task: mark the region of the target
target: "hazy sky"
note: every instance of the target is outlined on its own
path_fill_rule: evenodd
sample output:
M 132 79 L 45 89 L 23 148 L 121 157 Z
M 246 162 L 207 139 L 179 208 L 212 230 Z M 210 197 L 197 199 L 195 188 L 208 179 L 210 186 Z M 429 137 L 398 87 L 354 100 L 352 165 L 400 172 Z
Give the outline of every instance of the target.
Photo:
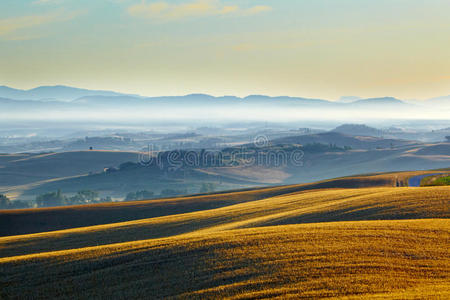
M 388 95 L 403 98 L 426 98 L 450 94 L 450 0 L 215 0 L 106 0 L 102 1 L 82 0 L 0 0 L 0 84 L 20 88 L 60 84 L 89 88 L 114 90 L 151 96 L 196 93 L 207 93 L 215 95 L 243 95 L 254 94 L 283 95 L 335 99 L 345 95 L 371 97 Z

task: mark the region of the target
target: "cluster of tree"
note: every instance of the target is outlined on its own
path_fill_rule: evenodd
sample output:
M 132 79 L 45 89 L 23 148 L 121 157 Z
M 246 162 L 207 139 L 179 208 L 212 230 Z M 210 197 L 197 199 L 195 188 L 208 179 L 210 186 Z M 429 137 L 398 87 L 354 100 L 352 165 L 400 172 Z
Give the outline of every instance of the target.
M 211 151 L 203 149 L 201 150 L 179 150 L 159 152 L 156 157 L 149 157 L 138 163 L 130 162 L 121 163 L 117 169 L 111 168 L 105 169 L 105 172 L 118 171 L 116 170 L 125 171 L 130 171 L 142 168 L 152 169 L 150 168 L 166 171 L 174 171 L 178 170 L 202 167 L 219 167 L 224 165 L 222 152 L 218 151 Z M 144 160 L 148 158 L 148 162 Z
M 150 191 L 144 190 L 141 191 L 131 192 L 126 195 L 125 201 L 129 201 L 140 200 L 150 199 L 154 197 L 154 193 Z
M 92 150 L 95 148 L 104 148 L 110 146 L 124 146 L 129 145 L 133 142 L 131 138 L 118 136 L 112 137 L 86 137 L 82 139 L 77 140 L 66 145 L 65 148 L 75 149 L 79 148 L 80 149 L 85 149 L 89 144 L 89 149 Z
M 0 194 L 0 209 L 16 209 L 27 208 L 32 207 L 31 203 L 26 201 L 14 200 L 16 201 L 11 201 L 6 195 Z
M 40 207 L 60 206 L 69 205 L 74 205 L 95 203 L 112 202 L 112 200 L 109 196 L 105 198 L 100 198 L 98 192 L 95 191 L 85 190 L 77 192 L 74 196 L 70 197 L 63 195 L 60 190 L 55 192 L 51 192 L 40 195 L 36 197 L 36 204 Z
M 125 197 L 124 201 L 130 201 L 143 200 L 155 198 L 155 193 L 151 191 L 145 190 L 142 190 L 134 192 L 129 192 Z M 182 195 L 185 195 L 189 192 L 185 189 L 179 190 L 166 188 L 162 190 L 159 196 L 162 197 L 174 197 Z M 198 192 L 202 194 L 207 193 L 213 193 L 216 189 L 216 184 L 208 182 L 202 184 Z
M 311 143 L 313 144 L 307 144 L 302 146 L 302 150 L 305 152 L 313 153 L 330 152 L 334 152 L 347 151 L 352 149 L 352 148 L 348 146 L 340 147 L 335 144 L 334 144 L 333 144 Z
M 187 194 L 187 190 L 186 189 L 182 190 L 167 189 L 163 189 L 160 194 L 161 197 L 174 197 Z
M 300 150 L 312 153 L 334 152 L 347 151 L 353 149 L 348 146 L 340 147 L 335 144 L 312 143 L 300 147 L 297 145 L 282 145 L 262 147 L 254 147 L 250 146 L 244 149 L 238 148 L 226 148 L 221 151 L 209 151 L 204 149 L 200 150 L 187 150 L 167 151 L 158 153 L 157 157 L 149 158 L 148 163 L 144 165 L 141 163 L 127 162 L 123 163 L 117 168 L 106 168 L 105 173 L 120 171 L 130 171 L 142 168 L 154 168 L 165 171 L 180 171 L 193 168 L 198 168 L 230 166 L 238 165 L 252 158 L 258 158 L 258 162 L 264 165 L 270 166 L 274 164 L 273 160 L 279 155 L 282 150 L 287 158 L 290 152 Z
M 66 197 L 62 194 L 60 190 L 56 191 L 58 192 L 51 192 L 40 195 L 36 197 L 36 203 L 39 207 L 43 207 L 58 206 L 66 205 Z
M 98 192 L 89 190 L 78 191 L 74 196 L 66 198 L 66 202 L 70 205 L 86 204 L 93 203 L 112 202 L 112 200 L 110 196 L 108 196 L 104 198 L 100 198 Z
M 446 136 L 447 141 L 450 142 L 450 136 Z

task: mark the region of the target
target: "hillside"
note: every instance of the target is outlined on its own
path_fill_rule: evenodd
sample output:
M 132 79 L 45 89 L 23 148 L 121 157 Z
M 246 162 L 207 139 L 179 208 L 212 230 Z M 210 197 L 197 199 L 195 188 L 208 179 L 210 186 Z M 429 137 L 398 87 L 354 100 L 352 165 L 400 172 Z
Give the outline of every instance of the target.
M 76 216 L 90 212 L 81 207 L 77 209 L 77 215 L 70 216 L 61 209 L 53 212 L 63 214 L 65 222 L 71 222 L 71 229 L 0 238 L 0 246 L 4 255 L 11 256 L 102 245 L 165 237 L 191 233 L 204 234 L 217 231 L 258 227 L 294 224 L 365 220 L 389 220 L 449 218 L 450 212 L 447 205 L 450 200 L 450 187 L 434 187 L 417 190 L 413 188 L 376 188 L 324 190 L 288 193 L 258 200 L 239 200 L 237 195 L 227 195 L 228 203 L 222 203 L 219 208 L 214 208 L 214 199 L 196 199 L 206 202 L 212 202 L 210 207 L 203 205 L 186 213 L 170 210 L 170 206 L 175 204 L 173 200 L 164 200 L 155 207 L 168 207 L 168 211 L 152 212 L 149 208 L 149 203 L 142 204 L 134 203 L 119 208 L 123 210 L 133 206 L 137 209 L 146 209 L 149 218 L 135 220 L 137 216 L 126 222 L 111 223 L 106 218 L 100 219 L 103 225 L 80 227 Z M 22 223 L 31 222 L 37 223 L 36 216 L 9 215 L 9 219 L 13 221 L 18 218 Z M 104 209 L 91 212 L 99 216 L 109 214 L 111 210 Z M 10 232 L 17 230 L 17 225 Z M 178 205 L 183 204 L 180 199 Z M 193 199 L 187 201 L 192 203 Z M 41 223 L 46 221 L 40 219 Z M 49 219 L 51 225 L 53 220 Z
M 277 168 L 271 167 L 238 166 L 231 168 L 209 168 L 207 173 L 219 176 L 226 176 L 244 181 L 264 182 L 271 184 L 292 184 L 298 182 L 309 182 L 344 176 L 350 176 L 363 173 L 391 172 L 398 171 L 436 169 L 448 167 L 450 163 L 450 152 L 445 152 L 446 147 L 435 147 L 440 144 L 412 144 L 377 149 L 370 141 L 378 138 L 366 137 L 352 137 L 346 136 L 346 140 L 328 138 L 342 135 L 342 134 L 335 133 L 328 135 L 312 135 L 304 137 L 299 136 L 282 139 L 277 139 L 271 142 L 275 145 L 261 150 L 275 152 L 283 149 L 281 145 L 277 148 L 276 144 L 286 142 L 288 146 L 302 142 L 306 144 L 317 142 L 324 142 L 335 141 L 339 143 L 338 147 L 345 147 L 346 141 L 353 142 L 357 146 L 360 141 L 365 148 L 372 144 L 373 149 L 360 149 L 356 148 L 349 150 L 340 149 L 327 151 L 305 151 L 300 165 L 283 165 Z M 384 144 L 387 140 L 381 139 Z
M 27 190 L 45 184 L 74 177 L 85 176 L 91 173 L 103 172 L 104 168 L 115 167 L 125 162 L 132 161 L 137 162 L 139 153 L 134 152 L 102 151 L 76 151 L 72 152 L 35 154 L 0 154 L 0 193 L 9 193 L 13 198 Z
M 342 178 L 307 184 L 264 188 L 226 192 L 219 194 L 192 196 L 179 198 L 159 199 L 143 201 L 107 203 L 103 204 L 32 209 L 12 210 L 0 210 L 0 235 L 7 235 L 22 234 L 94 225 L 112 223 L 198 211 L 200 210 L 216 208 L 239 203 L 257 200 L 289 193 L 307 191 L 307 190 L 344 187 L 349 188 L 395 186 L 397 181 L 406 186 L 406 178 L 417 173 L 400 173 L 398 174 L 387 174 Z
M 363 124 L 344 124 L 339 126 L 332 130 L 333 132 L 337 132 L 348 135 L 353 136 L 368 136 L 379 137 L 383 135 L 383 131 Z
M 447 254 L 449 243 L 449 222 L 445 220 L 418 220 L 414 221 L 385 221 L 330 223 L 267 227 L 225 231 L 199 235 L 192 235 L 39 254 L 21 257 L 0 259 L 1 280 L 9 283 L 1 289 L 4 296 L 16 296 L 40 298 L 71 296 L 82 298 L 94 297 L 101 289 L 102 297 L 114 297 L 137 298 L 151 295 L 155 298 L 203 298 L 232 297 L 237 298 L 286 297 L 350 297 L 354 298 L 367 297 L 413 298 L 448 297 L 450 264 Z
M 314 143 L 331 144 L 341 147 L 350 147 L 354 149 L 371 149 L 382 148 L 401 147 L 415 144 L 417 142 L 394 139 L 386 139 L 369 136 L 352 136 L 335 131 L 331 132 L 321 133 L 312 135 L 296 136 L 277 139 L 272 141 L 273 144 L 312 144 Z
M 419 149 L 418 151 L 414 152 L 419 155 L 423 155 L 446 156 L 450 154 L 450 143 L 439 143 L 441 144 L 437 144 L 431 145 L 425 148 Z
M 106 167 L 118 166 L 122 163 L 130 161 L 137 162 L 139 154 L 135 152 L 103 151 L 75 151 L 71 152 L 34 154 L 10 154 L 0 155 L 0 178 L 1 186 L 25 184 L 40 180 L 70 176 L 87 174 L 90 172 L 100 172 Z
M 195 194 L 200 192 L 203 183 L 212 183 L 216 192 L 261 186 L 313 182 L 343 176 L 352 176 L 356 174 L 444 168 L 449 166 L 450 158 L 447 143 L 426 144 L 410 141 L 357 136 L 349 136 L 334 132 L 305 135 L 272 140 L 267 147 L 257 148 L 253 144 L 243 146 L 248 148 L 250 154 L 254 149 L 273 155 L 265 161 L 255 157 L 255 164 L 250 165 L 238 157 L 235 165 L 213 165 L 193 166 L 189 165 L 170 171 L 160 165 L 144 166 L 138 164 L 129 168 L 118 168 L 122 163 L 139 161 L 139 153 L 119 151 L 77 151 L 41 154 L 20 154 L 0 155 L 0 193 L 6 194 L 10 199 L 27 200 L 34 200 L 38 195 L 59 190 L 66 194 L 74 194 L 82 190 L 91 190 L 99 192 L 102 197 L 112 197 L 116 199 L 123 199 L 127 193 L 142 190 L 149 190 L 159 195 L 164 189 L 181 190 L 180 194 Z M 292 154 L 298 150 L 304 151 L 299 164 L 292 164 Z M 236 150 L 242 153 L 242 147 L 222 149 L 223 156 Z M 275 165 L 274 155 L 282 153 L 284 159 L 278 160 L 279 165 Z M 171 161 L 174 166 L 182 165 L 183 161 Z M 103 172 L 104 168 L 114 167 L 112 172 Z M 162 157 L 161 162 L 165 163 L 169 160 Z M 162 156 L 171 153 L 165 151 Z
M 154 298 L 256 298 L 279 297 L 288 298 L 339 297 L 424 298 L 449 296 L 450 260 L 447 254 L 450 243 L 450 187 L 431 187 L 417 188 L 393 187 L 424 172 L 407 172 L 336 179 L 314 184 L 267 188 L 220 194 L 115 204 L 108 204 L 0 212 L 3 221 L 6 214 L 8 222 L 26 224 L 44 217 L 33 225 L 45 222 L 52 223 L 51 215 L 62 215 L 61 220 L 53 219 L 53 226 L 64 220 L 70 229 L 4 237 L 0 237 L 0 296 L 7 298 L 12 297 L 54 298 L 71 297 L 92 298 L 100 292 L 103 297 L 139 298 L 150 295 Z M 146 211 L 149 217 L 138 219 L 136 215 L 126 222 L 111 222 L 107 215 L 132 215 L 139 211 Z M 102 225 L 79 227 L 78 218 L 90 215 L 98 219 L 103 216 Z M 170 209 L 183 203 L 193 205 L 187 213 Z M 9 227 L 12 233 L 18 228 Z

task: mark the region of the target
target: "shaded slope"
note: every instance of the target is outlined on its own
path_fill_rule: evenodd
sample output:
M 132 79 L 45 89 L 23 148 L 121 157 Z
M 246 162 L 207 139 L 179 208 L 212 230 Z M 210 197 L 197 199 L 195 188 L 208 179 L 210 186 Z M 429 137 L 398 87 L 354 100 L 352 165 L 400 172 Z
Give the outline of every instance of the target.
M 72 152 L 53 153 L 41 154 L 13 154 L 0 157 L 0 186 L 12 186 L 32 183 L 38 181 L 62 177 L 87 174 L 90 172 L 100 172 L 106 167 L 118 166 L 122 163 L 130 161 L 137 162 L 140 153 L 134 152 L 104 151 L 74 151 Z
M 338 221 L 418 219 L 431 218 L 450 218 L 450 187 L 433 187 L 429 188 L 378 188 L 356 189 L 337 189 L 297 192 L 228 206 L 220 208 L 187 213 L 132 221 L 43 233 L 0 238 L 0 256 L 11 256 L 115 243 L 173 236 L 183 234 L 207 234 L 218 231 L 274 225 Z
M 259 189 L 201 196 L 197 196 L 169 199 L 89 205 L 64 207 L 0 211 L 0 235 L 13 235 L 47 231 L 119 222 L 177 214 L 221 207 L 238 203 L 262 199 L 288 193 L 325 188 L 355 188 L 381 186 L 396 186 L 396 177 L 406 176 L 406 173 L 402 175 L 387 174 L 382 175 L 341 178 L 308 184 L 297 185 Z

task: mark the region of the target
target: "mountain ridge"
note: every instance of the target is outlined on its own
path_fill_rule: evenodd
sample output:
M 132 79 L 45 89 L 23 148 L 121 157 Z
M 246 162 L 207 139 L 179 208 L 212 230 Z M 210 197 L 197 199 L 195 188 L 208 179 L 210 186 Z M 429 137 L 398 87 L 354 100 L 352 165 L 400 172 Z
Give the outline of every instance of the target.
M 107 90 L 95 90 L 75 87 L 64 85 L 46 85 L 28 89 L 19 89 L 10 87 L 5 85 L 0 85 L 0 98 L 7 98 L 13 100 L 55 100 L 72 101 L 80 98 L 87 97 L 104 96 L 102 97 L 126 96 L 149 99 L 180 98 L 191 98 L 216 99 L 225 100 L 223 99 L 238 100 L 252 100 L 256 99 L 261 100 L 271 100 L 312 101 L 325 103 L 342 104 L 354 104 L 383 102 L 384 103 L 402 103 L 407 104 L 406 100 L 388 96 L 382 97 L 371 97 L 367 98 L 350 96 L 348 97 L 341 97 L 341 100 L 335 101 L 326 99 L 289 96 L 271 96 L 259 94 L 251 94 L 246 96 L 240 97 L 232 95 L 214 96 L 209 94 L 199 93 L 194 93 L 176 96 L 144 96 L 136 94 L 124 93 Z M 450 94 L 445 96 L 435 97 L 424 101 L 443 101 L 450 100 Z M 346 101 L 341 101 L 345 98 Z
M 54 99 L 62 101 L 69 101 L 74 100 L 81 97 L 91 95 L 93 96 L 98 95 L 111 96 L 130 95 L 106 90 L 93 90 L 74 87 L 62 85 L 46 86 L 40 86 L 30 89 L 18 89 L 12 88 L 4 85 L 0 87 L 0 97 L 8 98 L 14 100 L 52 100 Z

